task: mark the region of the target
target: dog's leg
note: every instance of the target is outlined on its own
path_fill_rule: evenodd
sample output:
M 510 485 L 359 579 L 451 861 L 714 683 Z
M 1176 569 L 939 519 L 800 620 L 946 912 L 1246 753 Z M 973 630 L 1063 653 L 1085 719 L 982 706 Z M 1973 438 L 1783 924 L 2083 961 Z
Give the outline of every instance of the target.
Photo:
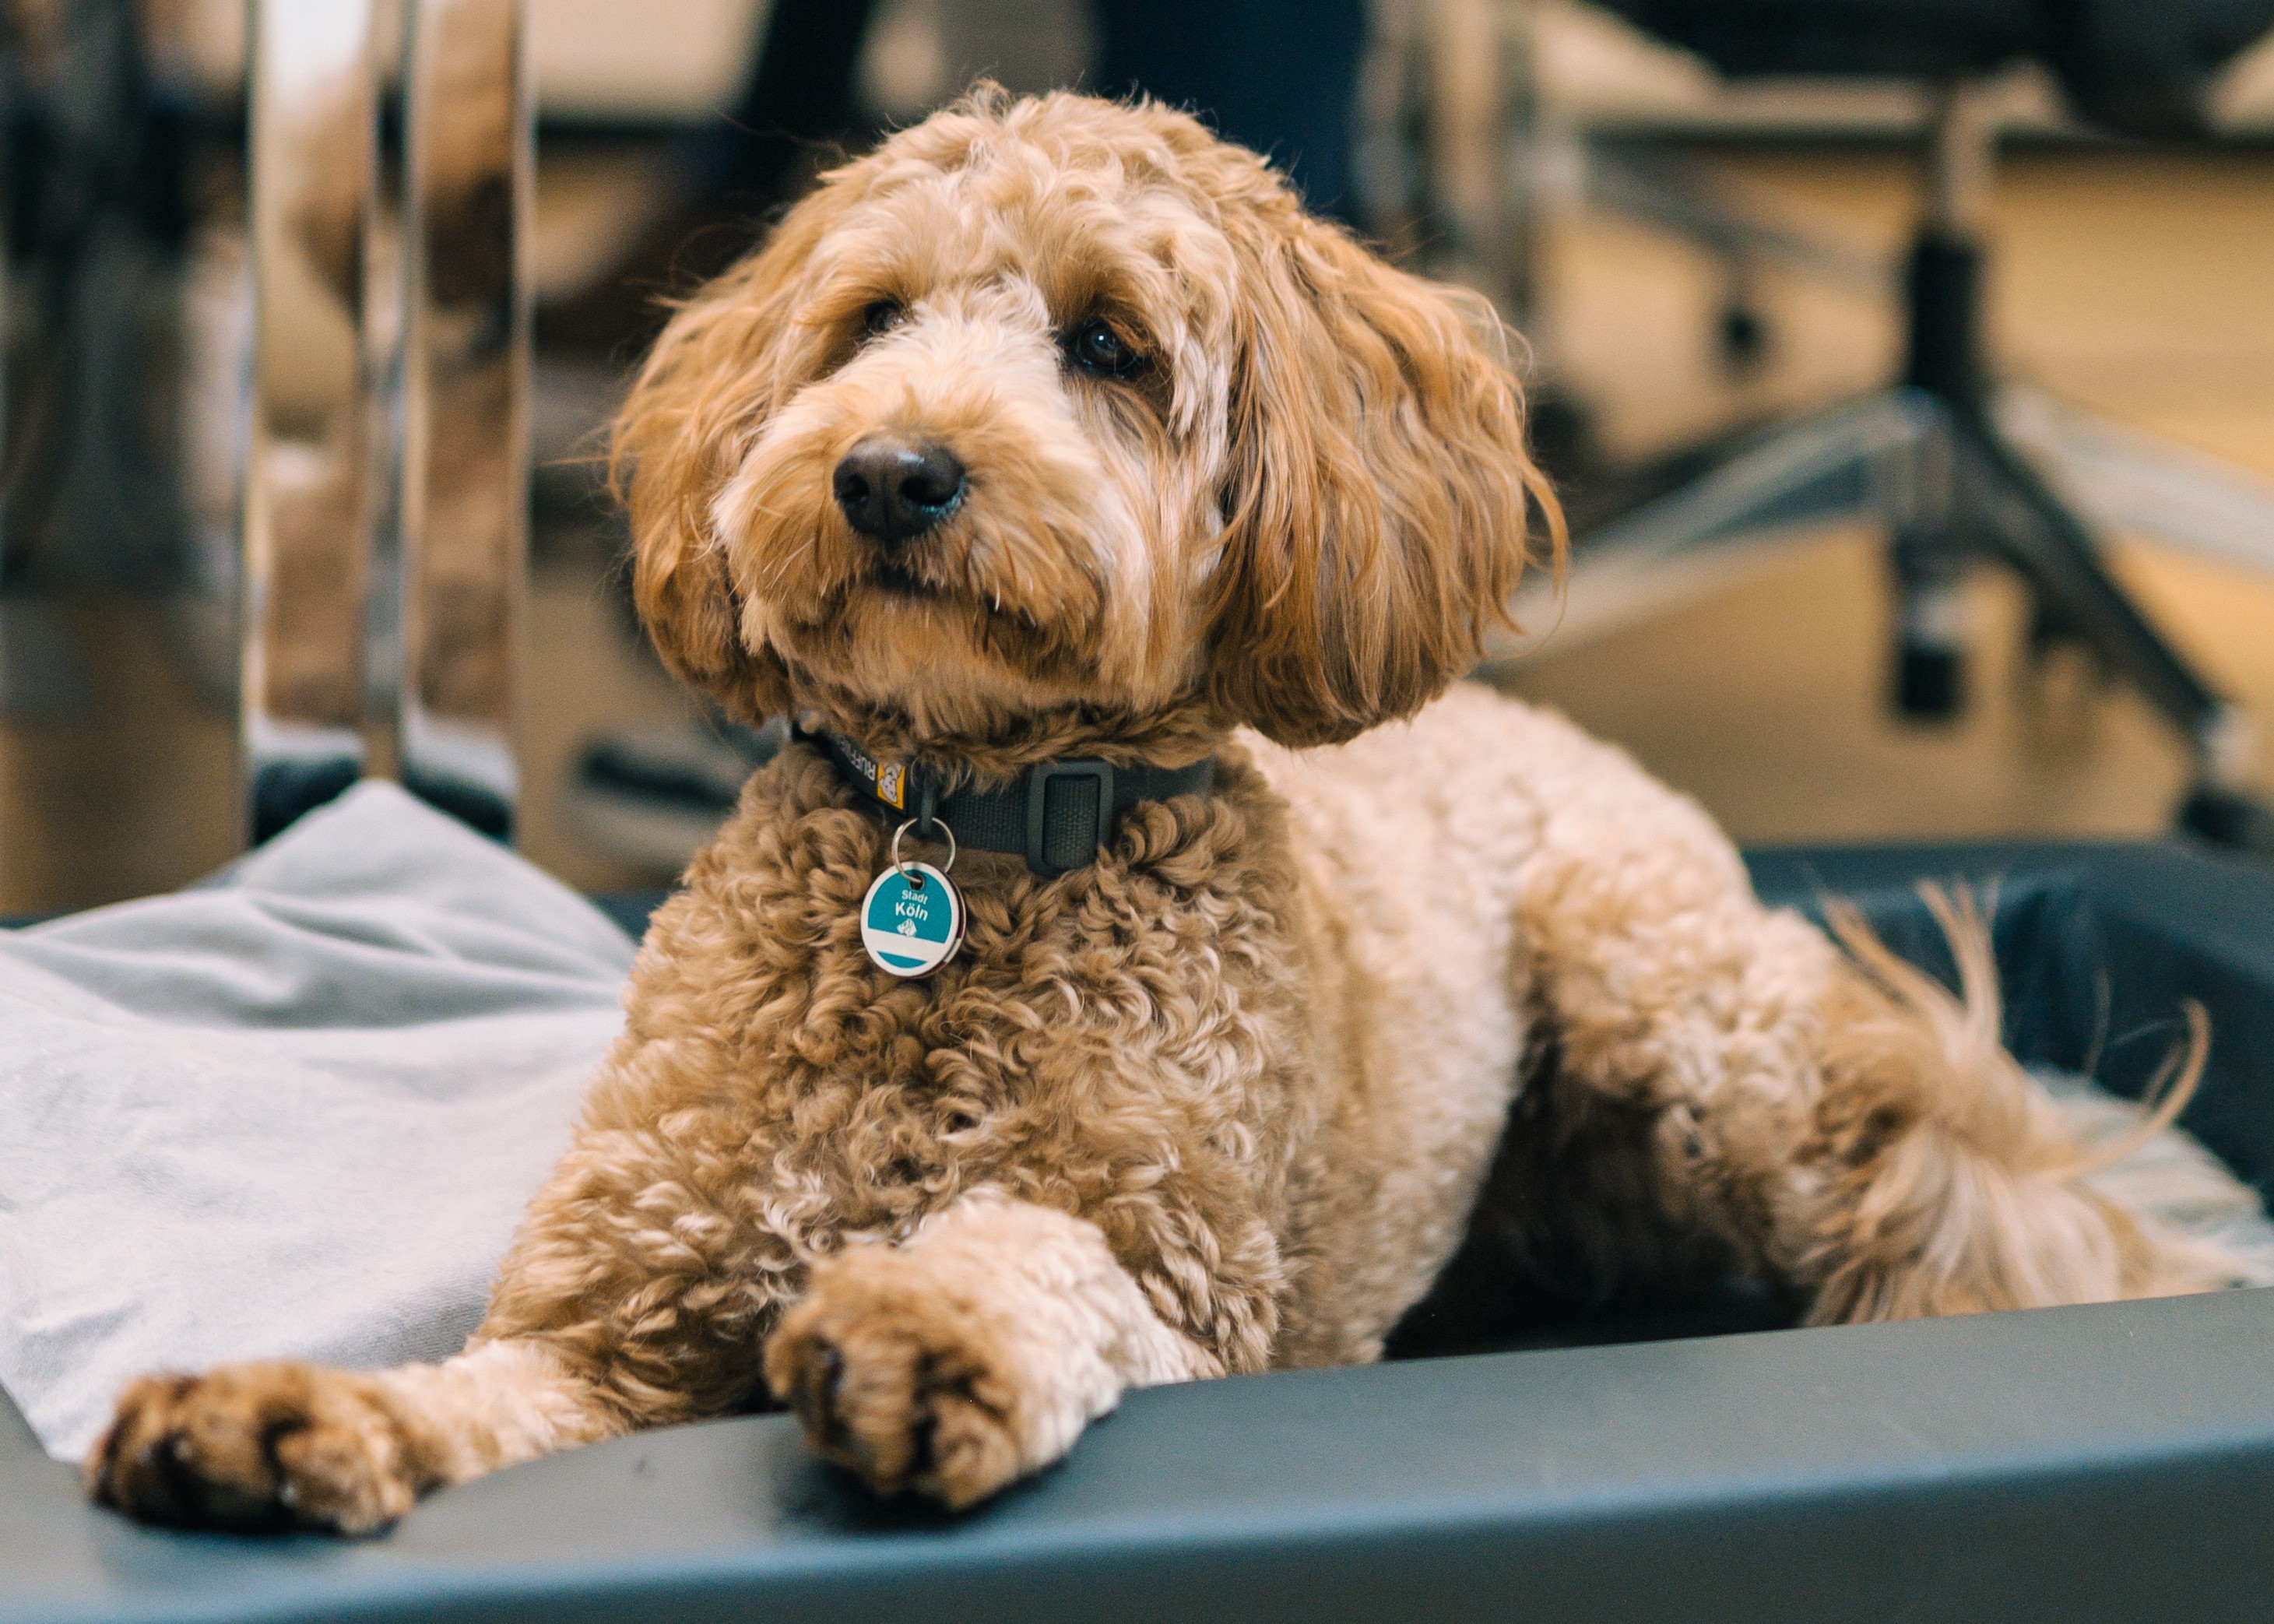
M 719 1150 L 732 1129 L 698 1124 L 679 1137 L 627 1129 L 605 1112 L 652 1116 L 642 1095 L 616 1096 L 669 1049 L 633 1049 L 594 1093 L 605 1120 L 587 1124 L 535 1201 L 499 1274 L 485 1323 L 464 1353 L 438 1364 L 362 1372 L 278 1361 L 225 1366 L 199 1376 L 154 1375 L 131 1384 L 86 1471 L 94 1498 L 145 1520 L 192 1524 L 315 1527 L 365 1534 L 391 1524 L 425 1493 L 537 1455 L 631 1430 L 730 1411 L 759 1388 L 758 1350 L 764 1327 L 802 1277 L 798 1248 L 752 1214 L 742 1164 Z
M 1630 1123 L 1630 1165 L 1602 1170 L 1608 1190 L 1645 1193 L 1660 1225 L 1726 1244 L 1740 1265 L 1796 1289 L 1816 1321 L 1912 1316 L 2155 1294 L 2219 1284 L 2219 1261 L 2155 1230 L 2087 1186 L 2095 1159 L 2081 1151 L 2050 1101 L 2000 1047 L 1987 946 L 1977 926 L 1954 920 L 1954 947 L 1974 966 L 1970 1006 L 1866 970 L 1799 916 L 1760 907 L 1734 849 L 1697 806 L 1653 781 L 1622 754 L 1558 725 L 1529 741 L 1543 825 L 1522 884 L 1532 992 L 1559 1046 L 1554 1086 Z
M 1125 1388 L 1222 1375 L 1218 1358 L 1165 1324 L 1094 1224 L 1057 1211 L 980 1190 L 930 1218 L 905 1244 L 857 1243 L 814 1267 L 808 1293 L 787 1312 L 765 1350 L 765 1374 L 775 1393 L 796 1408 L 814 1447 L 886 1492 L 912 1489 L 959 1508 L 1064 1455 L 1088 1422 L 1114 1408 Z
M 159 1375 L 139 1379 L 124 1392 L 112 1425 L 90 1455 L 86 1473 L 96 1499 L 149 1522 L 248 1527 L 305 1526 L 352 1534 L 373 1533 L 395 1522 L 427 1491 L 621 1429 L 622 1425 L 551 1351 L 534 1341 L 482 1342 L 445 1362 L 365 1373 L 282 1361 L 223 1366 L 201 1376 Z
M 1736 849 L 1700 808 L 1652 779 L 1627 756 L 1557 718 L 1537 717 L 1522 739 L 1525 778 L 1540 813 L 1538 839 L 1519 878 L 1520 952 L 1554 1060 L 1530 1114 L 1519 1108 L 1511 1127 L 1554 1136 L 1551 1147 L 1512 1147 L 1555 1190 L 1527 1196 L 1572 1209 L 1540 1214 L 1556 1251 L 1601 1279 L 1558 1281 L 1580 1294 L 1660 1283 L 1664 1259 L 1697 1253 L 1658 1237 L 1697 1237 L 1728 1249 L 1740 1269 L 1776 1275 L 1780 1214 L 1818 1099 L 1826 997 L 1843 973 L 1834 944 L 1800 917 L 1760 907 Z

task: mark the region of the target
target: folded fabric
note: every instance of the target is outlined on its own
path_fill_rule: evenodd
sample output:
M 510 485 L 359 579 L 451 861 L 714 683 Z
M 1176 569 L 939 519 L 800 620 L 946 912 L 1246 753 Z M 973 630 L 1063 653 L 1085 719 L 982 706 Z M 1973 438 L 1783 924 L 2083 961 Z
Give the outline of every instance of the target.
M 52 1455 L 77 1459 L 98 1436 L 119 1386 L 138 1372 L 258 1357 L 297 1357 L 365 1367 L 454 1351 L 479 1320 L 490 1277 L 523 1208 L 565 1146 L 580 1093 L 621 1025 L 620 993 L 635 947 L 604 915 L 538 870 L 389 785 L 371 782 L 306 817 L 207 886 L 0 934 L 0 1380 Z

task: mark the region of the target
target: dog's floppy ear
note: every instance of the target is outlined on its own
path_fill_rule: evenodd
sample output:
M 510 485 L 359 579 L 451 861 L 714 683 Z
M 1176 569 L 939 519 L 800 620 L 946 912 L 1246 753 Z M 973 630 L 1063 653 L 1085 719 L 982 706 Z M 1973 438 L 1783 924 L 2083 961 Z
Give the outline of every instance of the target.
M 632 536 L 636 603 L 657 650 L 672 671 L 749 721 L 779 712 L 789 704 L 786 674 L 772 651 L 750 647 L 742 634 L 742 602 L 711 518 L 711 505 L 769 413 L 787 391 L 799 274 L 843 203 L 828 185 L 794 208 L 762 249 L 704 287 L 675 311 L 614 420 L 610 467 L 612 485 L 628 508 Z
M 1218 712 L 1291 746 L 1334 742 L 1419 708 L 1478 661 L 1527 560 L 1527 523 L 1536 503 L 1560 565 L 1563 528 L 1551 492 L 1525 452 L 1520 394 L 1506 364 L 1464 320 L 1453 294 L 1387 266 L 1337 228 L 1304 215 L 1288 201 L 1229 222 L 1244 274 L 1230 403 L 1230 470 L 1223 509 L 1227 529 L 1213 582 L 1211 696 Z

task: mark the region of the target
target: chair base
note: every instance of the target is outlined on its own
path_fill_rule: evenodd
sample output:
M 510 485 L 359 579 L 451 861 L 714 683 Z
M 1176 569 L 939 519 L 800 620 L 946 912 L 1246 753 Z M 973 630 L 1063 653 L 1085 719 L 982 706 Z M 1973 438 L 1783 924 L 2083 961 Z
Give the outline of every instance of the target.
M 2139 530 L 2211 556 L 2274 570 L 2274 489 L 2022 393 L 1991 389 L 1981 342 L 1985 233 L 2000 116 L 1995 85 L 1962 79 L 1948 86 L 1935 129 L 1925 209 L 1905 267 L 1907 353 L 1900 387 L 1766 432 L 1681 489 L 1646 503 L 1585 538 L 1562 613 L 1547 614 L 1566 640 L 1681 596 L 1687 583 L 1719 582 L 1740 542 L 1753 549 L 1834 520 L 1871 515 L 1886 523 L 1898 605 L 1889 696 L 1899 713 L 1924 722 L 1946 720 L 1963 710 L 1966 681 L 1964 577 L 1985 559 L 2014 569 L 2032 594 L 2032 652 L 2068 643 L 2135 685 L 2188 743 L 2195 771 L 2180 824 L 2213 841 L 2274 855 L 2274 813 L 2253 798 L 2248 719 L 2190 666 L 2108 573 L 2094 520 Z
M 1557 623 L 1559 640 L 1585 639 L 1722 583 L 1733 556 L 1792 545 L 1832 522 L 1867 518 L 1887 525 L 1900 607 L 1893 641 L 1891 699 L 1901 714 L 1926 722 L 1951 718 L 1964 708 L 1967 642 L 1960 590 L 1968 571 L 1984 560 L 2012 568 L 2031 591 L 2039 643 L 2072 643 L 2136 686 L 2188 741 L 2196 769 L 2180 824 L 2205 838 L 2274 855 L 2274 815 L 2248 792 L 2250 758 L 2241 715 L 2197 676 L 2108 574 L 2097 528 L 2108 521 L 2207 557 L 2274 571 L 2274 489 L 2017 390 L 1999 395 L 1993 410 L 1976 410 L 1908 385 L 1802 418 L 1758 436 L 1690 485 L 1594 531 L 1577 552 L 1562 611 L 1517 616 L 1527 623 Z

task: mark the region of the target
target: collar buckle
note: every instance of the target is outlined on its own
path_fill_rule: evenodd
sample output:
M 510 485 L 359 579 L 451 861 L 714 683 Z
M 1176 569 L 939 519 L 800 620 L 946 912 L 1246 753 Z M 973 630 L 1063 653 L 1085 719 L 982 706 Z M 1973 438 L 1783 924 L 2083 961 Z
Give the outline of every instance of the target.
M 1100 759 L 1041 763 L 1028 770 L 1024 853 L 1029 868 L 1038 874 L 1058 874 L 1094 861 L 1097 849 L 1111 844 L 1115 826 L 1115 772 L 1111 764 Z M 1090 779 L 1096 785 L 1093 838 L 1070 864 L 1051 861 L 1048 852 L 1051 785 L 1066 779 Z

